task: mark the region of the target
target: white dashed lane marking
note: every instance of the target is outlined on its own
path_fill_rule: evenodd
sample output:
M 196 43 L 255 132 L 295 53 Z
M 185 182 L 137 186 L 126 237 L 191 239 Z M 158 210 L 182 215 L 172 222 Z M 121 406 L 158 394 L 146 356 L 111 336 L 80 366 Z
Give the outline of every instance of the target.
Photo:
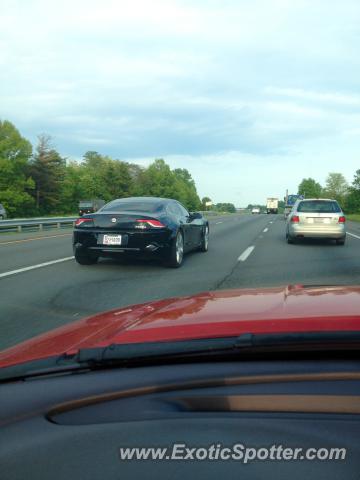
M 238 261 L 244 262 L 248 258 L 255 248 L 255 246 L 250 246 L 238 257 Z

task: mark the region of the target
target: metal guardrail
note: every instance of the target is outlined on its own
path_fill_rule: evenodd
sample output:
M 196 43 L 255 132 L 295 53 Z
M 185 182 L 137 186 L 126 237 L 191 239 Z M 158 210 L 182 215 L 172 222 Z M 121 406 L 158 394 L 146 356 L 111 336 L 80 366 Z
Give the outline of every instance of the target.
M 0 220 L 0 232 L 17 232 L 21 233 L 23 230 L 30 231 L 36 230 L 41 231 L 45 229 L 57 228 L 59 229 L 66 226 L 73 226 L 78 216 L 74 217 L 62 217 L 40 218 L 18 219 Z M 214 216 L 221 215 L 221 212 L 211 211 L 204 211 L 199 213 L 201 213 L 205 216 Z
M 21 232 L 24 230 L 30 231 L 33 230 L 40 230 L 55 228 L 61 228 L 64 226 L 73 226 L 75 221 L 79 217 L 54 217 L 52 218 L 38 218 L 17 220 L 17 219 L 8 220 L 4 220 L 0 221 L 0 232 Z

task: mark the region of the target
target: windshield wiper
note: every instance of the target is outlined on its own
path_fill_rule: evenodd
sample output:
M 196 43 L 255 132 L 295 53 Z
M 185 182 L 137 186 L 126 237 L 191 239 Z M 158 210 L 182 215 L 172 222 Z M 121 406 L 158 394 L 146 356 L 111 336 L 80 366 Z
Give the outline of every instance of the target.
M 340 331 L 338 332 L 319 332 L 260 334 L 244 334 L 238 337 L 231 337 L 170 342 L 164 342 L 133 344 L 115 344 L 101 348 L 80 349 L 74 359 L 78 364 L 89 366 L 104 365 L 114 363 L 130 363 L 143 360 L 147 361 L 162 360 L 173 358 L 181 359 L 198 356 L 205 357 L 211 357 L 216 355 L 249 353 L 294 351 L 301 350 L 305 351 L 312 350 L 346 350 L 351 349 L 360 350 L 360 331 Z
M 257 354 L 267 353 L 272 354 L 288 352 L 347 351 L 353 351 L 360 352 L 360 331 L 336 331 L 329 332 L 280 333 L 272 334 L 243 334 L 237 337 L 211 338 L 181 341 L 123 344 L 114 344 L 104 347 L 81 349 L 74 355 L 61 355 L 0 369 L 0 381 L 5 381 L 39 377 L 47 375 L 60 375 L 85 372 L 100 368 L 122 367 L 144 365 L 149 365 L 159 362 L 191 360 L 212 360 L 219 357 L 240 358 L 250 355 L 256 358 Z

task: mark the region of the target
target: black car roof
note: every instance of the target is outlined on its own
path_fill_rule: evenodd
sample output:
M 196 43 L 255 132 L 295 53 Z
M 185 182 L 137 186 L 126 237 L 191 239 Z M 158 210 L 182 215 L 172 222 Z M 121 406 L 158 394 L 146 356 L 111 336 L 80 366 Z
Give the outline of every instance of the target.
M 121 198 L 112 200 L 112 202 L 124 202 L 129 201 L 134 202 L 134 201 L 154 203 L 159 202 L 157 203 L 166 202 L 178 201 L 176 200 L 167 198 L 155 197 L 124 197 L 126 198 Z

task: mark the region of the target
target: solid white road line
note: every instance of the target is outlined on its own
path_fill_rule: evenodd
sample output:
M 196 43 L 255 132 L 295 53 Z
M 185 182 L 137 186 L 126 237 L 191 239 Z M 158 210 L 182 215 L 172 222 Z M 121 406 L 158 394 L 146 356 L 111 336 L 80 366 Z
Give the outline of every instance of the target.
M 220 221 L 218 222 L 215 223 L 217 224 L 222 224 L 224 222 Z
M 255 246 L 250 246 L 238 257 L 238 261 L 242 261 L 242 262 L 246 261 L 246 260 L 253 251 L 255 248 Z
M 266 227 L 263 231 L 263 233 L 265 233 L 270 229 L 267 228 Z
M 63 262 L 74 259 L 74 256 L 70 256 L 72 257 L 67 257 L 60 259 L 47 262 L 27 267 L 22 268 L 15 270 L 3 273 L 0 274 L 0 278 L 2 278 L 20 273 L 21 273 L 32 270 L 45 267 L 51 265 Z
M 346 232 L 346 234 L 351 236 L 360 240 L 360 236 L 353 234 L 349 232 Z
M 71 233 L 67 233 L 65 234 L 53 235 L 49 236 L 45 236 L 33 238 L 24 239 L 20 240 L 15 240 L 4 242 L 0 242 L 0 245 L 7 245 L 19 243 L 23 243 L 40 240 L 52 238 L 56 238 L 61 237 L 73 235 Z

